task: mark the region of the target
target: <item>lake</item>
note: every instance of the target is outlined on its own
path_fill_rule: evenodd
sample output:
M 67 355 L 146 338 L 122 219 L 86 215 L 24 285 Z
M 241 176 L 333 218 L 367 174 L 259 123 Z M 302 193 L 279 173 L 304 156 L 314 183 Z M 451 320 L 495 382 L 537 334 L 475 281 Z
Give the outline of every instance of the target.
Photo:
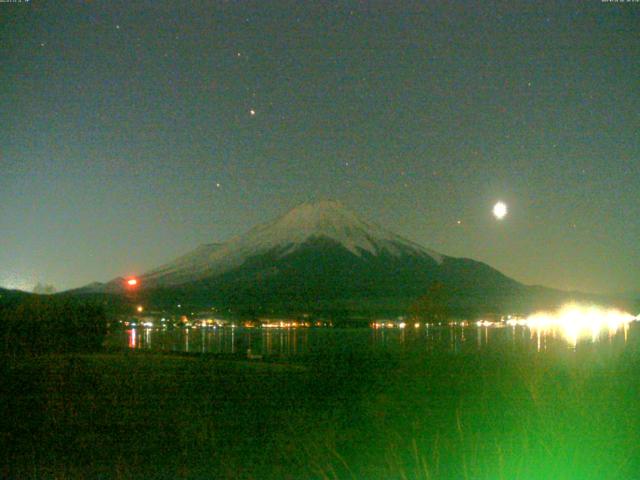
M 373 328 L 320 328 L 170 327 L 124 328 L 111 332 L 107 344 L 121 349 L 99 353 L 26 356 L 0 367 L 6 393 L 0 408 L 5 444 L 0 456 L 9 468 L 7 478 L 163 478 L 304 479 L 429 479 L 636 480 L 640 469 L 640 324 L 633 322 L 619 327 L 609 322 L 604 329 L 532 328 L 524 325 L 416 326 Z M 248 349 L 270 361 L 242 361 Z M 154 352 L 211 353 L 207 355 L 174 355 Z
M 469 353 L 511 350 L 515 352 L 564 352 L 594 350 L 613 353 L 630 348 L 637 348 L 640 336 L 640 327 L 636 321 L 612 331 L 604 331 L 581 338 L 568 339 L 560 332 L 553 330 L 541 332 L 525 326 L 426 326 L 422 323 L 417 329 L 413 324 L 404 328 L 279 328 L 213 327 L 182 328 L 170 327 L 128 328 L 111 333 L 108 342 L 109 346 L 155 351 L 245 355 L 250 348 L 252 354 L 271 357 L 328 356 L 346 353 L 365 356 L 377 353 L 416 355 L 427 353 Z

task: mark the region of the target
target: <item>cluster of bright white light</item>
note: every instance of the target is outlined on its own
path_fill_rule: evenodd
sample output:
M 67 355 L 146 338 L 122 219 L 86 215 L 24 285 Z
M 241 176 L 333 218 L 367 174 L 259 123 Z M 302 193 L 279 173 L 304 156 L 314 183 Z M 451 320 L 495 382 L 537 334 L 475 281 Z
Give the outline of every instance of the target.
M 615 309 L 606 309 L 596 306 L 583 306 L 576 304 L 569 304 L 554 312 L 538 312 L 524 319 L 514 320 L 508 320 L 506 324 L 514 326 L 518 325 L 528 327 L 533 334 L 544 334 L 558 332 L 568 343 L 576 345 L 579 339 L 589 338 L 593 341 L 597 340 L 601 333 L 606 332 L 611 336 L 619 330 L 628 328 L 629 323 L 639 319 L 628 313 Z
M 507 214 L 508 213 L 508 209 L 507 205 L 503 202 L 499 201 L 494 205 L 493 210 L 493 214 L 498 220 L 502 220 Z

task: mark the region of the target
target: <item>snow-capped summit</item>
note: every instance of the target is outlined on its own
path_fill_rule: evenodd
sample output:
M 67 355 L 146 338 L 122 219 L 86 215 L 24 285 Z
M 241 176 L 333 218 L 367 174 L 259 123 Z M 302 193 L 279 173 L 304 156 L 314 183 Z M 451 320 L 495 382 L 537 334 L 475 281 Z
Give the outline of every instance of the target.
M 385 249 L 392 255 L 398 255 L 407 250 L 417 253 L 427 253 L 435 259 L 441 262 L 441 256 L 401 237 L 377 225 L 364 221 L 338 201 L 325 200 L 314 203 L 304 203 L 296 207 L 273 222 L 256 227 L 244 235 L 231 240 L 229 244 L 250 246 L 258 250 L 263 250 L 281 246 L 290 245 L 291 251 L 298 245 L 312 238 L 325 238 L 335 241 L 357 256 L 365 252 L 376 255 Z
M 338 201 L 324 200 L 313 203 L 303 203 L 275 220 L 258 226 L 222 244 L 213 244 L 203 245 L 188 254 L 149 272 L 143 276 L 143 281 L 148 285 L 174 285 L 220 274 L 240 266 L 248 259 L 269 253 L 283 257 L 295 251 L 307 242 L 315 240 L 328 240 L 334 242 L 358 257 L 367 254 L 374 256 L 385 254 L 398 257 L 405 255 L 429 257 L 439 264 L 443 261 L 443 256 L 395 234 L 375 224 L 364 221 Z
M 344 311 L 377 312 L 404 312 L 428 298 L 433 287 L 450 295 L 449 306 L 467 316 L 471 311 L 496 312 L 509 305 L 510 312 L 537 298 L 556 299 L 560 297 L 552 292 L 527 287 L 483 263 L 469 259 L 440 255 L 360 217 L 337 201 L 324 200 L 318 202 L 302 204 L 272 221 L 257 226 L 245 233 L 220 244 L 204 244 L 183 256 L 141 276 L 135 290 L 138 300 L 164 308 L 171 305 L 186 304 L 198 308 L 222 307 L 254 312 L 274 311 L 297 312 L 321 311 L 330 315 Z M 100 293 L 114 294 L 129 293 L 125 279 L 119 278 L 105 284 L 76 289 L 75 294 Z

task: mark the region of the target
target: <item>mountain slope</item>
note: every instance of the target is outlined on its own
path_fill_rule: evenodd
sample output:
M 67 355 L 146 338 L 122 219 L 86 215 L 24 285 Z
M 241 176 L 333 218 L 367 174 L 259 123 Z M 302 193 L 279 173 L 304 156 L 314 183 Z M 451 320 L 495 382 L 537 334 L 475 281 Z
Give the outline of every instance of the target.
M 0 288 L 0 308 L 7 306 L 12 305 L 21 301 L 27 298 L 35 296 L 34 294 L 25 291 Z
M 483 263 L 470 259 L 449 257 L 425 248 L 375 224 L 365 221 L 336 201 L 324 201 L 316 203 L 305 203 L 273 221 L 258 226 L 224 243 L 203 245 L 181 257 L 142 275 L 134 290 L 127 289 L 125 279 L 119 278 L 105 284 L 95 284 L 76 290 L 74 294 L 121 294 L 136 301 L 165 308 L 174 308 L 179 304 L 196 308 L 212 306 L 252 312 L 277 311 L 282 313 L 347 310 L 354 312 L 403 312 L 423 304 L 434 287 L 445 293 L 448 312 L 464 315 L 507 312 L 523 312 L 542 307 L 554 306 L 570 298 L 581 300 L 593 298 L 580 294 L 571 294 L 541 287 L 525 286 Z
M 332 201 L 322 201 L 314 204 L 306 203 L 299 206 L 272 222 L 259 225 L 245 234 L 234 238 L 223 244 L 203 245 L 192 252 L 170 263 L 146 273 L 142 278 L 143 283 L 150 287 L 177 285 L 225 273 L 243 265 L 248 259 L 265 254 L 275 255 L 276 259 L 285 257 L 312 240 L 322 238 L 334 241 L 356 257 L 368 254 L 374 256 L 386 253 L 393 256 L 410 255 L 428 258 L 438 263 L 442 262 L 443 256 L 407 240 L 379 226 L 362 220 L 338 202 Z
M 150 289 L 145 297 L 168 308 L 173 303 L 188 303 L 199 305 L 233 306 L 256 311 L 273 309 L 284 312 L 346 309 L 358 311 L 385 310 L 405 310 L 428 291 L 429 287 L 437 282 L 445 283 L 455 296 L 456 310 L 463 312 L 482 311 L 496 311 L 502 303 L 495 300 L 519 291 L 521 285 L 487 266 L 471 260 L 442 257 L 442 264 L 429 256 L 404 254 L 396 256 L 384 251 L 377 255 L 366 252 L 356 255 L 337 242 L 326 238 L 315 238 L 304 243 L 300 247 L 285 255 L 277 249 L 247 259 L 243 265 L 220 274 L 185 284 Z M 469 273 L 469 278 L 459 278 L 462 271 Z
M 152 303 L 167 306 L 183 303 L 198 305 L 238 306 L 249 309 L 308 310 L 346 308 L 358 310 L 385 309 L 406 309 L 423 296 L 435 282 L 446 284 L 458 309 L 467 312 L 472 310 L 497 311 L 524 286 L 486 265 L 472 260 L 449 257 L 423 247 L 373 223 L 364 221 L 337 201 L 302 204 L 273 221 L 258 226 L 224 243 L 204 245 L 181 257 L 141 276 L 142 296 Z

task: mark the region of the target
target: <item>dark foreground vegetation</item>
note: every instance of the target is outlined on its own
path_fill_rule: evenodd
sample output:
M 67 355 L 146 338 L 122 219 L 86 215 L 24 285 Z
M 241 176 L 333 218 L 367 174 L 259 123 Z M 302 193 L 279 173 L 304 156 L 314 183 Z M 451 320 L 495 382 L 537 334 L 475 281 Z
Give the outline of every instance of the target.
M 97 352 L 101 350 L 107 330 L 107 323 L 104 309 L 94 302 L 37 295 L 27 295 L 19 297 L 0 298 L 0 354 L 7 356 L 36 355 L 47 353 Z
M 243 478 L 266 479 L 556 479 L 633 479 L 640 471 L 640 360 L 637 349 L 618 354 L 589 352 L 559 356 L 505 352 L 468 355 L 433 353 L 417 358 L 374 356 L 359 359 L 347 354 L 328 358 L 305 358 L 295 365 L 226 361 L 205 356 L 177 356 L 129 352 L 102 354 L 54 354 L 18 357 L 3 363 L 0 420 L 2 476 L 6 478 L 230 479 Z
M 617 351 L 589 345 L 576 351 L 537 353 L 506 349 L 462 355 L 433 351 L 404 356 L 400 353 L 359 356 L 346 352 L 328 357 L 298 357 L 294 363 L 245 362 L 214 357 L 102 351 L 106 317 L 100 307 L 67 299 L 27 297 L 0 305 L 1 362 L 0 367 L 0 477 L 14 479 L 313 479 L 599 479 L 637 479 L 640 468 L 640 351 L 637 342 Z

